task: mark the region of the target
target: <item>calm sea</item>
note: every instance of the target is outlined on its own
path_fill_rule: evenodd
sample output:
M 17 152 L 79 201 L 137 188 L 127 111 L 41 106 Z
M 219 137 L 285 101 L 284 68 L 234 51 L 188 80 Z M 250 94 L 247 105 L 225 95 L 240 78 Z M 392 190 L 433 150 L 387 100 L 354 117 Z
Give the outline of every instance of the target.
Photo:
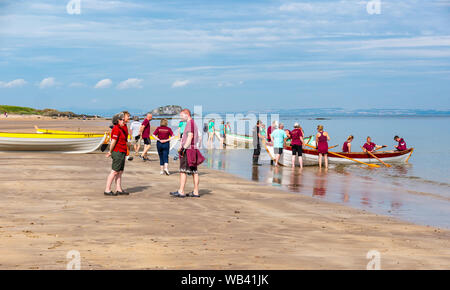
M 206 167 L 221 170 L 255 181 L 297 194 L 303 194 L 380 214 L 387 215 L 415 223 L 439 227 L 450 228 L 450 179 L 449 172 L 450 152 L 449 148 L 450 140 L 449 129 L 450 117 L 334 117 L 323 120 L 316 120 L 311 118 L 290 116 L 280 116 L 280 121 L 284 123 L 288 129 L 292 129 L 294 123 L 299 122 L 307 135 L 315 134 L 317 125 L 322 124 L 331 137 L 330 146 L 338 144 L 340 149 L 349 134 L 354 135 L 353 151 L 357 151 L 369 135 L 376 144 L 387 145 L 390 150 L 396 144 L 393 140 L 394 134 L 404 138 L 408 146 L 416 148 L 408 164 L 395 165 L 390 168 L 367 169 L 364 165 L 333 166 L 327 171 L 319 171 L 318 167 L 307 167 L 302 171 L 296 169 L 271 167 L 268 160 L 263 161 L 263 166 L 255 167 L 251 165 L 252 151 L 247 149 L 213 149 L 204 151 L 207 158 Z

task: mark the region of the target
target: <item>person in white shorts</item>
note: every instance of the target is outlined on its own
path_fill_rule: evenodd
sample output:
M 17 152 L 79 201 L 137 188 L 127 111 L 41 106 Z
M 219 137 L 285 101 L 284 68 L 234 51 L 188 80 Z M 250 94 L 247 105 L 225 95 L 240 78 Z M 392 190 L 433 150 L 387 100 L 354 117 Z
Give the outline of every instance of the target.
M 139 153 L 140 147 L 140 132 L 141 122 L 139 122 L 139 118 L 138 116 L 134 116 L 133 119 L 133 121 L 130 126 L 131 133 L 133 140 L 133 145 L 136 157 Z

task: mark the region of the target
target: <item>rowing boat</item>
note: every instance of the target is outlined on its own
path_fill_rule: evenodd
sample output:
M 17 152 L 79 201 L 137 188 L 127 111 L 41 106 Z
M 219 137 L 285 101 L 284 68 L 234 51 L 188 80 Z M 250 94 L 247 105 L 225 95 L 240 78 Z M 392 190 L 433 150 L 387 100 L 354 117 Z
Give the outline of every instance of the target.
M 413 152 L 413 148 L 402 151 L 386 152 L 375 152 L 374 155 L 384 162 L 397 163 L 405 161 Z M 374 163 L 381 163 L 377 159 L 364 152 L 352 152 L 352 153 L 336 152 L 339 154 L 346 157 L 350 158 L 355 159 L 362 162 L 371 164 Z M 319 154 L 317 150 L 304 148 L 302 157 L 304 165 L 318 165 L 318 160 Z M 286 166 L 292 165 L 292 155 L 291 146 L 286 146 L 280 159 L 280 163 Z M 346 158 L 330 154 L 328 154 L 328 162 L 331 164 L 355 164 L 355 162 Z M 273 147 L 274 146 L 266 145 L 265 148 L 270 157 L 275 158 Z
M 95 151 L 104 143 L 107 138 L 108 134 L 88 134 L 53 134 L 31 133 L 0 133 L 0 151 L 36 151 L 47 152 L 70 153 L 89 153 Z
M 48 129 L 41 129 L 36 126 L 35 127 L 36 133 L 43 134 L 51 134 L 70 135 L 88 135 L 94 137 L 100 137 L 104 135 L 105 134 L 88 132 L 69 131 L 65 131 Z
M 235 134 L 227 133 L 226 136 L 225 141 L 226 145 L 238 146 L 241 144 L 245 145 L 246 146 L 251 147 L 253 143 L 253 139 L 252 136 Z

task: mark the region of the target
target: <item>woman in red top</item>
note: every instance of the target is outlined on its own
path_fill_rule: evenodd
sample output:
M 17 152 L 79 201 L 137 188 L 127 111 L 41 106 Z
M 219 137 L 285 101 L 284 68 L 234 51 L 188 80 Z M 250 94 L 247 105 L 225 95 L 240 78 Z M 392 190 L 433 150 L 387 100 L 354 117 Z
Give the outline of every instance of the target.
M 104 194 L 109 196 L 126 195 L 130 194 L 122 189 L 121 180 L 124 169 L 128 146 L 128 130 L 124 120 L 124 114 L 120 113 L 113 117 L 113 122 L 114 126 L 111 132 L 111 140 L 110 149 L 106 156 L 107 158 L 112 157 L 112 170 L 108 177 Z M 116 185 L 116 193 L 112 193 L 111 186 L 114 181 Z
M 347 139 L 345 143 L 343 145 L 342 152 L 346 153 L 350 153 L 351 151 L 351 142 L 352 142 L 354 138 L 353 135 L 350 135 Z
M 158 128 L 153 132 L 153 136 L 157 141 L 157 149 L 160 160 L 160 165 L 161 169 L 160 174 L 163 175 L 163 174 L 170 175 L 168 168 L 168 159 L 170 148 L 170 142 L 174 135 L 170 127 L 168 127 L 168 119 L 162 119 Z
M 295 129 L 290 132 L 291 139 L 292 157 L 292 167 L 295 168 L 295 164 L 296 154 L 298 157 L 299 163 L 301 170 L 303 167 L 302 155 L 303 149 L 302 151 L 303 139 L 304 133 L 301 127 L 298 123 L 294 123 L 294 128 Z
M 316 144 L 319 155 L 319 168 L 323 167 L 322 166 L 322 157 L 324 157 L 325 163 L 325 168 L 328 168 L 328 142 L 330 139 L 328 133 L 323 131 L 323 125 L 319 125 L 317 128 L 318 132 L 316 135 Z

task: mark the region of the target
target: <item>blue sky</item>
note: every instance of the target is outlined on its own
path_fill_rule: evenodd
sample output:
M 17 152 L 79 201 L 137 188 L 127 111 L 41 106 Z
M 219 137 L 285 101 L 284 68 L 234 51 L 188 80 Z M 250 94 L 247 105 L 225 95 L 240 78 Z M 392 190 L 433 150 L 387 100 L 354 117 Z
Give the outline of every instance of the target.
M 204 110 L 218 111 L 334 107 L 351 109 L 368 108 L 450 109 L 450 0 L 433 0 L 381 1 L 381 14 L 367 13 L 367 1 L 339 1 L 231 0 L 187 1 L 169 0 L 159 1 L 81 0 L 81 14 L 68 14 L 66 8 L 69 0 L 49 1 L 0 0 L 0 104 L 93 111 L 125 107 L 145 111 L 161 105 L 178 104 L 183 106 L 204 105 Z

